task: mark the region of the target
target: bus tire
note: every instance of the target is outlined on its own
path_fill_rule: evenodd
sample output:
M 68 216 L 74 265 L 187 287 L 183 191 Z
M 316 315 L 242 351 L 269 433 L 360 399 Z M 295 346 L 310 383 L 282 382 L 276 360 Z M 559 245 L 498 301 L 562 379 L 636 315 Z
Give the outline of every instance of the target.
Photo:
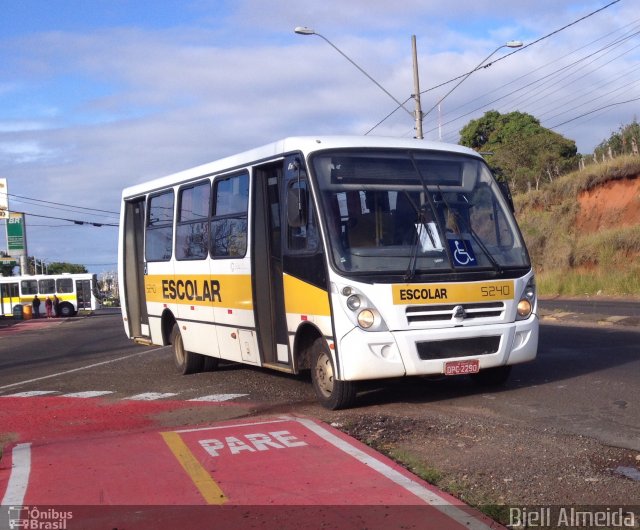
M 500 386 L 506 383 L 509 377 L 511 370 L 511 365 L 501 366 L 480 370 L 478 373 L 470 375 L 473 381 L 480 386 Z
M 213 371 L 217 370 L 219 362 L 219 359 L 214 357 L 208 356 L 203 356 L 203 371 L 207 372 L 208 371 Z
M 356 394 L 355 387 L 355 383 L 351 381 L 342 381 L 335 379 L 335 371 L 332 357 L 326 341 L 321 338 L 316 339 L 311 348 L 311 376 L 312 382 L 316 396 L 320 404 L 327 409 L 334 410 L 350 407 L 355 400 Z
M 196 353 L 185 351 L 183 342 L 178 324 L 174 323 L 171 334 L 170 340 L 173 347 L 174 363 L 179 373 L 186 375 L 202 371 L 204 363 L 204 357 Z
M 59 309 L 59 313 L 61 317 L 70 317 L 74 316 L 75 313 L 73 305 L 69 303 L 65 302 L 64 302 L 60 304 Z

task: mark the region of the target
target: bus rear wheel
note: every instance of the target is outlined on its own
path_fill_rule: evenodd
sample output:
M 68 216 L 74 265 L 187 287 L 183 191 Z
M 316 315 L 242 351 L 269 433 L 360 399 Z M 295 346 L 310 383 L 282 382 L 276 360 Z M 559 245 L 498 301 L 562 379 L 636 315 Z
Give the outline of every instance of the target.
M 59 313 L 61 317 L 70 317 L 74 316 L 75 312 L 73 305 L 69 303 L 65 302 L 64 302 L 60 304 L 59 309 Z
M 200 355 L 196 353 L 186 351 L 183 342 L 178 324 L 176 322 L 172 329 L 170 340 L 173 347 L 174 361 L 176 367 L 179 372 L 184 375 L 190 374 L 202 371 L 204 363 L 204 358 Z
M 326 408 L 332 410 L 347 408 L 353 404 L 356 396 L 355 383 L 350 381 L 340 381 L 335 378 L 335 370 L 331 354 L 325 340 L 319 338 L 312 344 L 311 355 L 311 377 L 316 396 L 321 405 Z

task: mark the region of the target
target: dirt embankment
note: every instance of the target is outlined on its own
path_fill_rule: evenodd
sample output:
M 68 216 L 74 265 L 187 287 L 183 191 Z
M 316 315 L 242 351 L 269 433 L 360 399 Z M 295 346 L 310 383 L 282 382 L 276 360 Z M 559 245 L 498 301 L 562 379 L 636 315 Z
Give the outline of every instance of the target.
M 580 233 L 593 233 L 605 229 L 627 226 L 640 225 L 640 177 L 632 178 L 613 180 L 580 194 L 578 200 L 580 209 L 576 221 L 576 227 Z

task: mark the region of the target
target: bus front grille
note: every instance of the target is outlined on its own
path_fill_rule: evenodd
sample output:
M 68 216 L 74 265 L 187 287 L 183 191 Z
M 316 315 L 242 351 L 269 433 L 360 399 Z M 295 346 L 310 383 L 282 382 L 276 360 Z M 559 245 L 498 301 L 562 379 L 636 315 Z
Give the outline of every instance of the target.
M 479 337 L 460 339 L 455 339 L 436 341 L 420 342 L 416 343 L 418 355 L 421 360 L 433 360 L 462 357 L 489 355 L 498 352 L 501 338 L 500 336 L 490 336 L 488 337 Z
M 456 320 L 469 320 L 483 318 L 497 318 L 502 317 L 506 305 L 502 302 L 488 302 L 486 303 L 448 304 L 413 306 L 407 307 L 406 312 L 407 320 L 409 324 L 424 322 L 438 322 Z

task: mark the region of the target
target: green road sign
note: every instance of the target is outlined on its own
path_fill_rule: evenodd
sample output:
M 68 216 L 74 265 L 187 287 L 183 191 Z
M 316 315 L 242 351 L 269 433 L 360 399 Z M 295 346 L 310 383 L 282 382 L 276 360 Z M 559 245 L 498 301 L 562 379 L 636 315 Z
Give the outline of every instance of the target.
M 26 255 L 26 246 L 24 224 L 24 214 L 20 213 L 14 213 L 12 212 L 6 221 L 8 253 L 13 256 Z

